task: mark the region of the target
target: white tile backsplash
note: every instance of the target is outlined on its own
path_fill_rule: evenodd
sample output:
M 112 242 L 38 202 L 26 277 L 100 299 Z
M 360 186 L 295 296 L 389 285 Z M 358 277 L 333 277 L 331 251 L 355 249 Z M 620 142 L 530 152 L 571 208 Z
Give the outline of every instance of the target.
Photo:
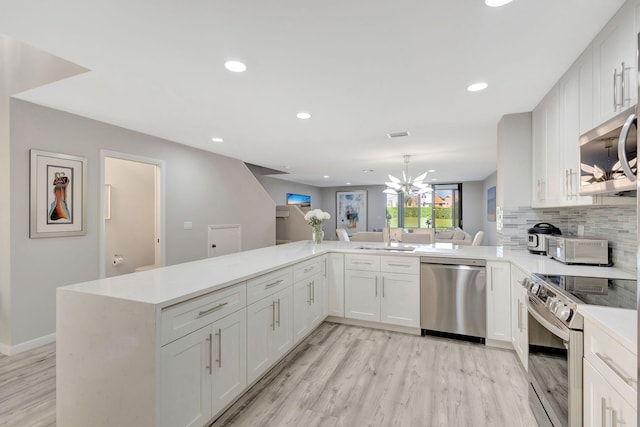
M 607 239 L 612 250 L 612 259 L 615 266 L 624 270 L 635 272 L 637 268 L 637 229 L 636 206 L 604 206 L 602 207 L 583 207 L 534 209 L 530 207 L 503 208 L 502 229 L 497 231 L 497 244 L 520 249 L 526 249 L 527 239 L 527 229 L 540 222 L 548 222 L 560 228 L 563 234 L 577 234 L 579 226 L 584 226 L 584 235 L 588 237 Z

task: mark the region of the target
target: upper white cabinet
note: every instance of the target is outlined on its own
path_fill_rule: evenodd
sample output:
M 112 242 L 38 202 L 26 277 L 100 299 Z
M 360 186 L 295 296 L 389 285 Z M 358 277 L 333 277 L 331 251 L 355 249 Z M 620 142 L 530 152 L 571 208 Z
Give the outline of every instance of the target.
M 636 84 L 637 64 L 637 26 L 636 21 L 637 1 L 627 1 L 593 41 L 594 76 L 593 80 L 594 94 L 594 125 L 604 122 L 621 111 L 637 103 L 637 88 Z

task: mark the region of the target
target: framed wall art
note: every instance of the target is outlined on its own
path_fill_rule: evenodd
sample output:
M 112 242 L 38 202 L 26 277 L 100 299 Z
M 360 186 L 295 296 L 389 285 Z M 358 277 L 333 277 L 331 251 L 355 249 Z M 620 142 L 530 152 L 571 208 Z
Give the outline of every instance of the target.
M 357 191 L 336 191 L 336 228 L 344 228 L 350 234 L 367 231 L 367 190 L 359 190 Z
M 86 183 L 87 175 L 86 158 L 30 149 L 30 238 L 60 237 L 86 235 L 85 215 Z

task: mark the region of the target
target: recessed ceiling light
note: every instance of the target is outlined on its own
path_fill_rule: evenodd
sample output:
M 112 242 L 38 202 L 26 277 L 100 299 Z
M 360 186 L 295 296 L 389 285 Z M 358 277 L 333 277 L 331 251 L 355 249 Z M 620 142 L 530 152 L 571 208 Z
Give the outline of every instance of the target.
M 284 168 L 285 169 L 287 170 L 291 168 L 290 167 L 289 165 L 285 165 Z
M 485 0 L 485 4 L 490 7 L 497 7 L 505 5 L 511 2 L 513 0 Z
M 307 112 L 301 112 L 297 113 L 296 117 L 300 119 L 307 119 L 311 118 L 311 114 Z
M 430 173 L 433 173 L 437 171 L 433 169 L 431 169 L 427 171 Z
M 351 183 L 350 182 L 346 182 L 345 185 L 351 185 Z
M 366 173 L 371 173 L 375 171 L 372 169 L 366 169 L 361 172 Z
M 485 82 L 480 82 L 472 84 L 467 88 L 468 91 L 473 92 L 481 91 L 487 88 L 488 86 L 489 85 Z
M 224 141 L 223 138 L 218 137 L 215 137 L 211 138 L 212 142 L 219 143 L 223 142 Z
M 330 177 L 328 175 L 324 175 L 323 178 L 327 179 Z
M 438 179 L 435 178 L 431 179 L 431 181 L 438 181 L 436 180 Z
M 246 71 L 247 68 L 245 64 L 239 61 L 231 60 L 225 62 L 225 68 L 230 71 L 239 73 L 242 72 Z

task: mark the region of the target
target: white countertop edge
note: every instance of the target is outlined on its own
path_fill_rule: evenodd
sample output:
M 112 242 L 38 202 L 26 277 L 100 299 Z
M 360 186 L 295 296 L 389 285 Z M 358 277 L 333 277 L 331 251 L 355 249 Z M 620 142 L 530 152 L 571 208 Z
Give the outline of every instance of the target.
M 141 272 L 134 273 L 65 286 L 57 289 L 62 292 L 68 290 L 156 305 L 161 309 L 189 299 L 215 291 L 309 259 L 330 252 L 399 256 L 433 256 L 447 258 L 482 259 L 489 261 L 511 262 L 527 273 L 563 274 L 626 279 L 636 279 L 635 274 L 611 267 L 568 266 L 546 257 L 531 254 L 524 250 L 512 250 L 508 248 L 485 246 L 458 246 L 447 244 L 426 245 L 410 244 L 416 247 L 415 252 L 393 252 L 358 249 L 363 246 L 384 248 L 384 243 L 326 241 L 321 245 L 314 245 L 310 240 L 240 252 L 220 257 L 204 259 Z
M 601 326 L 611 336 L 628 350 L 637 355 L 637 311 L 633 310 L 581 304 L 578 304 L 578 312 L 582 314 L 585 318 Z

